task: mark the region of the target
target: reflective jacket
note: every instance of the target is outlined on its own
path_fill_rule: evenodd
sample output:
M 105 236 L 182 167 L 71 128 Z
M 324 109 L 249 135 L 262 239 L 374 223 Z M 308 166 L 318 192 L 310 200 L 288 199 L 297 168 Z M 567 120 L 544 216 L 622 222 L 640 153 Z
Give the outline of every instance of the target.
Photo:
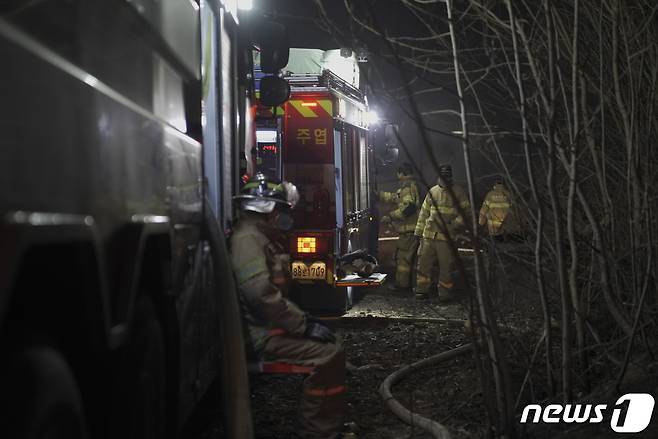
M 437 185 L 432 187 L 423 202 L 415 229 L 415 235 L 427 239 L 448 240 L 448 234 L 453 238 L 458 229 L 464 227 L 465 221 L 454 204 L 447 187 L 446 188 Z M 464 213 L 467 213 L 470 208 L 470 204 L 467 196 L 465 192 L 460 186 L 453 184 L 451 188 L 459 205 Z M 445 228 L 441 220 L 445 223 Z M 438 217 L 440 212 L 441 218 Z
M 512 198 L 510 194 L 502 184 L 496 184 L 493 189 L 486 195 L 480 210 L 479 217 L 479 225 L 483 227 L 486 223 L 489 234 L 493 236 L 505 233 L 515 233 L 519 231 L 519 222 L 518 215 L 513 207 Z
M 420 202 L 420 198 L 417 184 L 412 178 L 401 180 L 401 187 L 395 192 L 381 192 L 380 197 L 381 201 L 392 203 L 397 203 L 397 208 L 389 213 L 389 215 L 393 221 L 397 232 L 401 234 L 414 232 L 416 226 L 418 215 Z
M 282 289 L 289 278 L 289 255 L 286 254 L 282 245 L 267 235 L 276 233 L 266 221 L 257 214 L 243 213 L 230 239 L 230 252 L 232 266 L 238 290 L 242 313 L 247 325 L 252 347 L 257 351 L 263 348 L 269 337 L 277 332 L 272 329 L 282 329 L 292 335 L 303 335 L 306 325 L 304 312 L 283 296 Z

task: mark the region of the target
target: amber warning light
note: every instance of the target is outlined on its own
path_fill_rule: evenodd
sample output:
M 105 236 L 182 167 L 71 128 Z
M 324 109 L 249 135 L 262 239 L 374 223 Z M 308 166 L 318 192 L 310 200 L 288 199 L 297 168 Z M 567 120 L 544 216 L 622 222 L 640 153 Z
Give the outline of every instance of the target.
M 302 101 L 301 106 L 308 107 L 316 107 L 318 105 L 317 102 L 303 102 Z
M 316 237 L 297 237 L 297 252 L 301 254 L 306 253 L 316 253 L 317 249 L 316 244 Z

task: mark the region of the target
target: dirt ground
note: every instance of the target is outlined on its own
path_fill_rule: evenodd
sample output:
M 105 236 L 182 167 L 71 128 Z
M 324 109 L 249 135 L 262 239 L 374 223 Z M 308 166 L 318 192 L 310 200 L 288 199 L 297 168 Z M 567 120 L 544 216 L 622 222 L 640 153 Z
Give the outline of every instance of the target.
M 431 438 L 420 429 L 407 426 L 386 408 L 377 390 L 386 377 L 397 369 L 432 355 L 469 343 L 463 323 L 468 319 L 466 301 L 445 305 L 433 297 L 426 301 L 416 301 L 411 292 L 404 293 L 392 292 L 384 286 L 367 291 L 344 316 L 327 320 L 343 338 L 348 362 L 347 388 L 347 420 L 358 424 L 358 437 L 364 439 Z M 470 353 L 437 366 L 416 371 L 393 387 L 393 396 L 410 410 L 446 425 L 455 439 L 488 438 L 480 376 Z M 505 265 L 512 268 L 496 273 L 496 285 L 490 285 L 502 335 L 508 348 L 507 357 L 515 389 L 523 382 L 529 366 L 538 372 L 534 376 L 542 376 L 542 354 L 532 357 L 540 340 L 542 317 L 538 298 L 523 259 Z M 297 405 L 303 377 L 286 375 L 252 375 L 251 380 L 253 417 L 257 439 L 294 438 Z M 557 438 L 580 439 L 624 437 L 658 438 L 658 416 L 654 415 L 652 424 L 642 434 L 622 435 L 613 433 L 607 423 L 578 426 L 556 426 L 544 424 L 525 429 L 522 434 L 524 438 L 541 439 Z M 632 366 L 625 387 L 604 392 L 600 381 L 591 402 L 607 401 L 611 407 L 620 395 L 634 391 L 658 394 L 658 366 L 655 360 L 646 359 L 638 365 Z M 515 411 L 519 415 L 526 404 L 544 401 L 547 395 L 545 383 L 527 380 Z M 211 426 L 190 437 L 196 439 L 214 439 L 222 437 L 217 410 L 206 413 Z M 603 376 L 603 371 L 593 368 L 594 378 Z M 559 328 L 556 321 L 555 337 L 559 338 Z
M 379 292 L 370 292 L 343 318 L 332 322 L 343 339 L 349 365 L 347 379 L 347 421 L 355 422 L 359 428 L 359 438 L 423 438 L 430 437 L 419 429 L 406 426 L 386 409 L 378 392 L 379 385 L 392 372 L 409 363 L 437 353 L 457 347 L 468 342 L 462 328 L 462 315 L 459 305 L 441 306 L 432 301 L 416 304 L 411 294 L 389 293 L 382 287 Z M 438 367 L 422 370 L 393 388 L 395 394 L 402 404 L 416 412 L 434 419 L 448 420 L 454 428 L 455 438 L 479 437 L 479 419 L 482 415 L 478 402 L 480 395 L 477 383 L 472 379 L 475 374 L 468 356 Z M 258 439 L 290 437 L 289 432 L 294 430 L 297 403 L 303 377 L 291 376 L 257 376 L 253 382 L 254 415 Z M 411 320 L 414 315 L 428 320 L 424 321 Z M 458 413 L 455 404 L 455 398 L 460 400 Z M 431 319 L 447 319 L 445 322 L 429 321 Z
M 441 305 L 434 299 L 417 303 L 411 294 L 392 293 L 383 288 L 371 291 L 342 318 L 332 322 L 344 340 L 347 357 L 350 364 L 347 379 L 347 421 L 356 422 L 359 428 L 358 437 L 364 439 L 431 438 L 429 434 L 405 424 L 384 406 L 377 389 L 388 375 L 403 366 L 469 342 L 462 323 L 467 317 L 462 305 Z M 393 395 L 408 409 L 439 422 L 448 427 L 454 439 L 487 438 L 481 381 L 472 356 L 467 354 L 438 366 L 420 370 L 393 386 Z M 262 439 L 293 437 L 297 404 L 303 378 L 295 376 L 254 376 L 252 382 L 252 398 L 256 437 Z M 513 382 L 519 383 L 523 380 L 536 339 L 539 309 L 531 298 L 515 297 L 513 307 L 510 296 L 500 302 L 502 336 L 511 341 L 508 356 Z M 538 439 L 560 438 L 569 439 L 613 438 L 617 437 L 658 438 L 658 421 L 655 415 L 652 424 L 641 434 L 625 435 L 612 432 L 607 421 L 599 425 L 571 426 L 540 425 L 524 429 L 522 437 Z M 631 392 L 648 392 L 658 396 L 658 376 L 655 362 L 640 368 L 634 368 L 626 386 L 619 390 L 611 389 L 607 397 L 603 394 L 593 399 L 613 405 L 618 396 Z M 540 401 L 546 396 L 542 383 L 529 383 L 520 399 L 519 414 L 526 403 Z

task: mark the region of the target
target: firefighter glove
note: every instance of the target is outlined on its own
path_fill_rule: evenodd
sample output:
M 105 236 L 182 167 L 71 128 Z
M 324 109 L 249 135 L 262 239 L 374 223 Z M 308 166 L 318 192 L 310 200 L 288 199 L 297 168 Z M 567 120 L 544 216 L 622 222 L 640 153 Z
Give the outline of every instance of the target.
M 306 338 L 323 343 L 336 343 L 336 338 L 333 332 L 327 326 L 322 323 L 318 321 L 307 321 L 306 328 L 304 335 Z
M 389 215 L 385 215 L 381 217 L 381 223 L 386 225 L 387 224 L 391 224 L 392 222 L 392 220 L 390 216 Z

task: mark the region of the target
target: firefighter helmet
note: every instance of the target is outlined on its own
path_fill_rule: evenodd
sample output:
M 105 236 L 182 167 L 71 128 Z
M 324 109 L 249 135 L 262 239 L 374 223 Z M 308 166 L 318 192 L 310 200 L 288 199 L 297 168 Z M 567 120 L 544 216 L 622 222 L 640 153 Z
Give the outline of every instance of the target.
M 280 182 L 271 180 L 262 173 L 257 173 L 248 180 L 241 189 L 240 194 L 233 198 L 240 201 L 243 210 L 248 210 L 263 213 L 269 213 L 273 211 L 277 204 L 293 208 L 299 199 L 299 195 L 295 186 L 288 182 Z
M 451 165 L 447 164 L 444 164 L 439 166 L 439 177 L 449 180 L 452 179 L 453 174 L 452 173 L 452 169 Z
M 406 162 L 397 167 L 397 173 L 405 176 L 409 176 L 413 174 L 413 168 L 411 164 Z

